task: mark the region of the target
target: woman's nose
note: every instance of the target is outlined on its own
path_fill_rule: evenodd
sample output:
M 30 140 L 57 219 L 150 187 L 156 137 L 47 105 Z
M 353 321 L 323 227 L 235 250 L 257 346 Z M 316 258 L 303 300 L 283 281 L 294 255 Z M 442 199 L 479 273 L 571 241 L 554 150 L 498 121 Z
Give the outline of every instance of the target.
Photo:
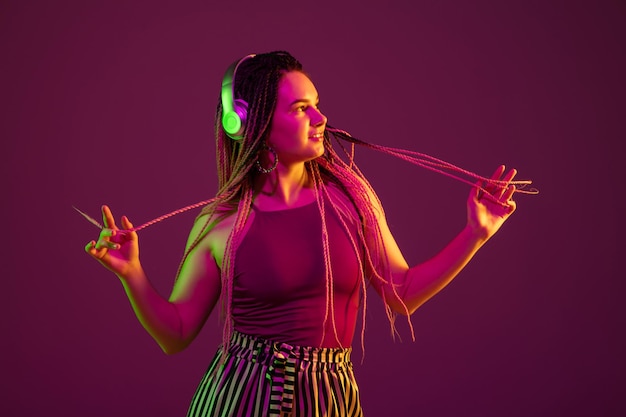
M 327 118 L 319 109 L 314 109 L 315 113 L 313 117 L 312 118 L 312 124 L 315 126 L 324 125 L 326 124 L 328 119 Z

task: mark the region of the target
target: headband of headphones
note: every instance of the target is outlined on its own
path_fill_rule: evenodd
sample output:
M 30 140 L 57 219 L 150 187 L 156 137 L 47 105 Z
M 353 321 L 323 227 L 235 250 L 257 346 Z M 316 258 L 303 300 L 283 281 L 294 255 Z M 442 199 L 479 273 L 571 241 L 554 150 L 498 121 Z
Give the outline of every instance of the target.
M 229 137 L 235 140 L 239 140 L 243 139 L 243 133 L 245 129 L 245 125 L 247 116 L 247 110 L 248 104 L 243 100 L 239 99 L 235 99 L 234 88 L 235 77 L 238 66 L 244 61 L 255 56 L 253 53 L 240 59 L 231 64 L 226 71 L 222 83 L 221 97 L 222 105 L 222 125 L 224 130 Z

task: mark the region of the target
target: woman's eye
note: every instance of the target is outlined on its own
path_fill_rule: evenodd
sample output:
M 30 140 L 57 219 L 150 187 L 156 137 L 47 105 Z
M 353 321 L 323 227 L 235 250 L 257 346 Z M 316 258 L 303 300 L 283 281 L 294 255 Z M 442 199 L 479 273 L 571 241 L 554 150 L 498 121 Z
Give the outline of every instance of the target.
M 310 108 L 314 108 L 319 111 L 319 105 L 301 105 L 303 106 L 299 106 L 294 109 L 295 112 L 307 112 Z

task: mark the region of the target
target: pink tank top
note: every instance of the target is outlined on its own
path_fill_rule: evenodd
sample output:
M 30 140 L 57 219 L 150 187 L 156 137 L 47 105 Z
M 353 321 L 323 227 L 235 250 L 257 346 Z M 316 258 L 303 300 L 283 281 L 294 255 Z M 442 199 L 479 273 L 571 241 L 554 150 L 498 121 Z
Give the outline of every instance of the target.
M 334 300 L 335 322 L 339 341 L 334 336 L 330 311 L 327 321 L 324 341 L 322 341 L 324 317 L 326 310 L 326 283 L 322 242 L 322 229 L 321 216 L 316 202 L 301 207 L 276 211 L 262 211 L 255 209 L 255 217 L 236 254 L 232 312 L 236 331 L 249 335 L 302 346 L 333 347 L 347 347 L 351 345 L 357 319 L 361 284 L 360 267 L 348 236 L 333 209 L 326 203 L 326 220 L 329 237 L 330 254 L 334 280 Z M 350 230 L 351 235 L 356 237 L 356 230 Z

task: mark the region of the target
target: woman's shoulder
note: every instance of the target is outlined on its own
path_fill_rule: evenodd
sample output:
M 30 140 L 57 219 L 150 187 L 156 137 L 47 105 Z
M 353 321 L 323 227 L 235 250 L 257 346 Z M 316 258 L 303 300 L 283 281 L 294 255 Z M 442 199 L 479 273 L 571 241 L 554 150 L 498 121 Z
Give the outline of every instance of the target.
M 228 240 L 237 220 L 238 211 L 225 207 L 219 207 L 214 210 L 201 213 L 196 219 L 189 236 L 188 245 L 194 241 L 201 249 L 211 253 L 220 267 Z M 243 228 L 244 234 L 249 227 L 249 221 L 246 221 Z M 250 220 L 255 215 L 251 209 L 248 220 Z
M 205 206 L 200 212 L 195 219 L 189 234 L 189 238 L 188 245 L 192 242 L 196 242 L 196 244 L 201 244 L 206 245 L 211 238 L 218 233 L 218 231 L 228 227 L 228 225 L 233 223 L 236 216 L 236 211 L 223 204 L 222 205 L 210 206 Z
M 331 203 L 336 208 L 343 214 L 350 218 L 359 219 L 359 213 L 356 202 L 345 188 L 337 184 L 331 182 L 325 185 L 328 192 L 328 197 Z
M 338 184 L 334 182 L 328 182 L 327 188 L 331 197 L 357 212 L 362 214 L 371 211 L 377 216 L 384 216 L 382 206 L 378 197 L 374 190 L 366 179 L 355 175 L 353 179 L 357 182 L 351 186 L 347 186 L 343 184 Z
M 203 210 L 196 218 L 192 230 L 202 234 L 205 237 L 210 237 L 216 235 L 221 235 L 225 231 L 230 232 L 237 218 L 238 213 L 237 209 L 227 205 L 219 205 L 208 210 Z

